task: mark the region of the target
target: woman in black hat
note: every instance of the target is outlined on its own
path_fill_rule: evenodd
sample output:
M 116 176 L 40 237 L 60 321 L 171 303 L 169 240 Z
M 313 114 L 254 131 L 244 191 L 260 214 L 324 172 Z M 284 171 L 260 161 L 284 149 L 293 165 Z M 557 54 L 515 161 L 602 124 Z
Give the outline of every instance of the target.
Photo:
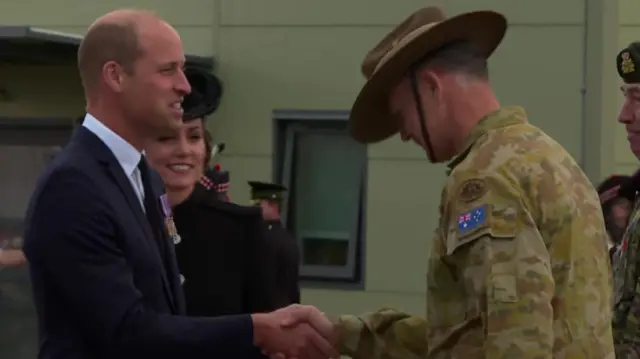
M 613 175 L 608 178 L 598 186 L 598 191 L 599 195 L 606 227 L 609 235 L 609 249 L 611 257 L 621 242 L 628 220 L 631 204 L 631 200 L 624 195 L 624 191 L 627 187 L 631 177 L 622 175 Z
M 185 71 L 193 91 L 183 101 L 184 123 L 178 130 L 162 134 L 146 147 L 146 153 L 150 163 L 159 173 L 164 182 L 172 213 L 167 218 L 167 230 L 174 241 L 178 264 L 182 277 L 188 315 L 199 316 L 214 316 L 271 311 L 275 308 L 275 299 L 270 297 L 270 279 L 262 257 L 264 241 L 260 231 L 261 215 L 259 209 L 221 201 L 215 187 L 209 188 L 200 182 L 208 162 L 212 144 L 206 133 L 204 120 L 217 109 L 221 91 L 220 82 L 212 75 L 201 70 L 189 69 Z

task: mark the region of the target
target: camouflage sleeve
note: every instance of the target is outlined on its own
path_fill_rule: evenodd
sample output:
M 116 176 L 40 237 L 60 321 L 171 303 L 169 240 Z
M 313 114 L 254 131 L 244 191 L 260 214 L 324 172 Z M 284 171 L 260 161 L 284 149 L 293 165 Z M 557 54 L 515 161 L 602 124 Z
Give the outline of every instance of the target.
M 337 325 L 340 336 L 338 347 L 340 354 L 357 359 L 414 359 L 424 358 L 427 352 L 426 333 L 426 321 L 424 317 L 414 316 L 389 308 L 384 308 L 377 311 L 359 316 L 345 315 L 338 317 Z
M 482 322 L 485 341 L 483 346 L 484 358 L 552 358 L 554 341 L 552 300 L 554 293 L 554 283 L 548 250 L 532 216 L 523 203 L 520 189 L 499 175 L 490 175 L 477 178 L 469 178 L 459 181 L 460 186 L 453 193 L 448 202 L 450 224 L 445 243 L 447 255 L 456 265 L 460 283 L 464 285 L 470 309 L 476 307 Z

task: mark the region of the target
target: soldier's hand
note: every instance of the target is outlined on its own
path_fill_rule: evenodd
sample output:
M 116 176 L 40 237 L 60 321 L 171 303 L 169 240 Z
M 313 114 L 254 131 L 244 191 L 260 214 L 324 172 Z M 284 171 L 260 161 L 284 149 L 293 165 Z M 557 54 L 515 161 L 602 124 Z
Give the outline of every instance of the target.
M 312 306 L 295 304 L 285 308 L 287 315 L 283 320 L 281 324 L 283 327 L 288 328 L 294 327 L 300 324 L 306 323 L 310 325 L 322 335 L 333 343 L 335 340 L 335 329 L 333 324 L 326 316 L 323 312 Z
M 331 343 L 320 333 L 308 323 L 301 323 L 297 325 L 284 326 L 282 323 L 289 320 L 292 311 L 297 311 L 296 308 L 287 307 L 267 314 L 255 314 L 252 316 L 254 321 L 254 338 L 256 345 L 262 349 L 264 354 L 274 357 L 292 359 L 320 359 L 335 358 L 340 357 Z M 306 309 L 300 309 L 301 313 L 295 315 L 305 316 Z

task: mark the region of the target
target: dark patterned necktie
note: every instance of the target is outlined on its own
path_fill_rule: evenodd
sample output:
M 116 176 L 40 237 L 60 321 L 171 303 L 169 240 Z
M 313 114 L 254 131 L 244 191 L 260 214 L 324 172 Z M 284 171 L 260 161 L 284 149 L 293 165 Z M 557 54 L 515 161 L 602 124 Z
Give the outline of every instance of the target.
M 143 200 L 146 216 L 148 220 L 155 238 L 160 242 L 163 238 L 164 231 L 162 215 L 155 197 L 150 178 L 150 171 L 144 156 L 142 156 L 138 166 L 140 172 L 144 193 L 144 200 Z

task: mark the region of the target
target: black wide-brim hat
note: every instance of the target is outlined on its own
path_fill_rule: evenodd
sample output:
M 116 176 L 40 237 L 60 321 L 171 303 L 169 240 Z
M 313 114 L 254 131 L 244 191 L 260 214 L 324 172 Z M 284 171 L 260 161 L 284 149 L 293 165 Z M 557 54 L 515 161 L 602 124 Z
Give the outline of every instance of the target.
M 191 93 L 184 98 L 182 105 L 184 112 L 183 117 L 183 121 L 189 121 L 201 118 L 203 119 L 215 112 L 219 106 L 223 90 L 220 80 L 213 74 L 201 69 L 195 68 L 186 68 L 184 72 L 191 87 Z

